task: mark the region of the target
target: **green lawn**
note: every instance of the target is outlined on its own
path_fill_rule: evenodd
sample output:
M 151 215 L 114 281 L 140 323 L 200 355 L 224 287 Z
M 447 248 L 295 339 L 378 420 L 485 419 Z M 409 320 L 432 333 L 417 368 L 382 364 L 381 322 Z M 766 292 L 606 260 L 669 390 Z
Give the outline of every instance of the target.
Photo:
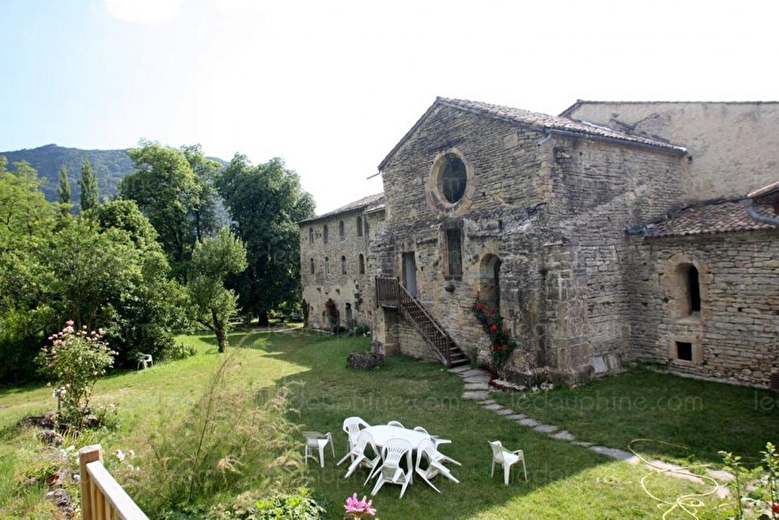
M 599 380 L 575 389 L 560 388 L 534 394 L 529 392 L 496 394 L 495 400 L 506 406 L 546 423 L 560 426 L 583 440 L 626 450 L 633 439 L 649 439 L 633 445 L 642 453 L 672 461 L 705 464 L 721 464 L 719 449 L 743 456 L 745 461 L 757 461 L 767 441 L 779 442 L 779 393 L 768 391 L 660 374 L 644 368 L 636 368 L 627 373 Z
M 400 501 L 398 486 L 386 485 L 373 500 L 382 519 L 439 518 L 658 518 L 679 495 L 706 492 L 706 487 L 662 476 L 647 479 L 649 490 L 670 503 L 662 508 L 642 490 L 641 479 L 649 472 L 515 425 L 470 401 L 461 399 L 462 381 L 439 366 L 400 357 L 390 358 L 384 368 L 371 372 L 354 372 L 344 366 L 347 353 L 368 346 L 367 338 L 337 338 L 297 332 L 240 332 L 230 335 L 231 350 L 236 353 L 238 368 L 229 383 L 239 388 L 265 387 L 270 393 L 280 384 L 296 382 L 288 416 L 302 428 L 333 432 L 338 459 L 346 452 L 346 436 L 341 430 L 342 419 L 355 414 L 374 424 L 398 419 L 409 428 L 420 424 L 433 433 L 453 440 L 441 450 L 464 464 L 452 469 L 462 484 L 438 479 L 440 495 L 417 479 Z M 162 364 L 146 371 L 120 373 L 98 383 L 95 397 L 105 402 L 119 402 L 121 423 L 119 431 L 87 439 L 101 442 L 107 452 L 126 445 L 152 417 L 188 407 L 195 400 L 222 359 L 209 335 L 180 337 L 197 348 L 199 354 L 186 360 Z M 0 391 L 0 471 L 13 475 L 30 455 L 32 435 L 13 426 L 21 418 L 53 407 L 50 391 L 44 387 Z M 371 487 L 361 487 L 366 474 L 362 471 L 345 481 L 345 466 L 337 467 L 329 453 L 324 470 L 312 461 L 306 471 L 313 493 L 329 511 L 329 518 L 342 518 L 344 498 L 353 493 L 368 494 Z M 500 475 L 490 478 L 490 451 L 487 441 L 499 439 L 512 449 L 525 449 L 530 482 L 518 481 L 506 488 Z M 17 516 L 45 518 L 42 491 L 13 491 L 14 478 L 0 480 L 0 518 Z M 699 518 L 718 518 L 718 500 L 708 497 Z M 634 428 L 632 415 L 626 414 L 622 424 L 612 417 L 601 426 L 606 429 Z M 713 385 L 711 390 L 719 396 L 745 391 L 734 387 Z M 763 421 L 761 413 L 740 412 L 751 421 Z M 592 439 L 607 445 L 616 433 Z M 548 420 L 578 434 L 575 425 Z M 640 380 L 646 375 L 640 373 L 623 376 Z M 676 511 L 668 518 L 685 518 Z M 591 392 L 588 386 L 572 392 Z M 259 466 L 244 471 L 263 472 Z

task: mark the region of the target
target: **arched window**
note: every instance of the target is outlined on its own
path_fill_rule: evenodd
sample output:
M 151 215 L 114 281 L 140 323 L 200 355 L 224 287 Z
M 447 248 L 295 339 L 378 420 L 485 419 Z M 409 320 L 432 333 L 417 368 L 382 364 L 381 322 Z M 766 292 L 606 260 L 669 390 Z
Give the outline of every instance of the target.
M 340 240 L 344 240 L 345 238 L 345 228 L 344 221 L 342 220 L 340 221 L 339 222 L 339 234 Z
M 341 270 L 342 274 L 347 274 L 346 259 L 345 255 L 344 257 L 343 255 L 341 258 Z
M 362 216 L 357 216 L 356 218 L 357 236 L 362 238 L 363 234 L 363 220 Z
M 328 244 L 329 242 L 329 238 L 328 227 L 329 226 L 325 225 L 323 227 L 323 242 L 324 244 Z
M 700 285 L 698 269 L 693 265 L 689 265 L 686 275 L 687 287 L 687 291 L 689 299 L 690 309 L 690 314 L 701 311 L 701 304 Z
M 313 258 L 311 258 L 310 261 L 310 272 L 311 274 L 315 274 L 315 263 Z
M 694 260 L 683 254 L 678 254 L 668 260 L 664 273 L 661 277 L 661 284 L 664 288 L 671 315 L 676 319 L 695 318 L 702 318 L 701 312 L 706 298 L 706 275 L 707 269 L 706 264 L 698 260 Z
M 314 232 L 313 228 L 309 228 L 309 244 L 312 245 L 313 245 L 314 241 Z
M 325 257 L 324 263 L 325 267 L 325 273 L 326 275 L 329 274 L 329 257 Z
M 358 258 L 359 270 L 359 274 L 365 274 L 365 263 L 363 254 L 360 254 Z

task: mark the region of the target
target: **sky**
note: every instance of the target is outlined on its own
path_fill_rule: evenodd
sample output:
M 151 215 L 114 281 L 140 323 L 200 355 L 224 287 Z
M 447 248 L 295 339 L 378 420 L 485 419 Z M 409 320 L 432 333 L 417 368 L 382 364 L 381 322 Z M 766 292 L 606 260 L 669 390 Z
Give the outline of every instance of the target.
M 383 190 L 377 166 L 438 96 L 476 100 L 556 115 L 579 99 L 619 101 L 647 100 L 772 101 L 779 99 L 779 46 L 776 39 L 779 2 L 743 0 L 738 2 L 562 0 L 548 1 L 393 1 L 117 0 L 0 0 L 0 150 L 13 150 L 50 144 L 87 149 L 130 148 L 144 138 L 175 146 L 200 143 L 207 155 L 229 160 L 238 152 L 258 164 L 279 156 L 300 175 L 302 187 L 314 196 L 319 214 Z

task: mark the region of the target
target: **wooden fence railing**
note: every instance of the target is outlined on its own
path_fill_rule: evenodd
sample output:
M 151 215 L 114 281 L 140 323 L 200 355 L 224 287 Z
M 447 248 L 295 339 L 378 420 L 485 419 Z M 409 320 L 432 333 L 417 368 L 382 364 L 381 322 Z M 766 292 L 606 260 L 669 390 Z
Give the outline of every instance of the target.
M 82 520 L 148 520 L 147 516 L 136 504 L 105 468 L 103 462 L 102 449 L 100 445 L 89 445 L 79 451 L 81 502 Z
M 375 277 L 376 303 L 376 307 L 380 306 L 394 308 L 398 308 L 400 295 L 398 290 L 399 284 L 399 278 L 379 277 Z

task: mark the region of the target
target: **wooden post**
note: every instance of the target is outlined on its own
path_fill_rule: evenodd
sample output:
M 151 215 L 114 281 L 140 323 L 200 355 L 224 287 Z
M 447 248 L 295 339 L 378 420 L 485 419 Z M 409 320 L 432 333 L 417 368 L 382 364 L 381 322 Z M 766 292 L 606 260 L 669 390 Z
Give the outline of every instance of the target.
M 91 482 L 91 478 L 87 469 L 87 464 L 97 461 L 102 462 L 102 450 L 100 444 L 85 447 L 79 450 L 80 481 L 82 520 L 93 520 L 96 506 L 92 501 L 92 497 L 91 488 L 95 485 Z

